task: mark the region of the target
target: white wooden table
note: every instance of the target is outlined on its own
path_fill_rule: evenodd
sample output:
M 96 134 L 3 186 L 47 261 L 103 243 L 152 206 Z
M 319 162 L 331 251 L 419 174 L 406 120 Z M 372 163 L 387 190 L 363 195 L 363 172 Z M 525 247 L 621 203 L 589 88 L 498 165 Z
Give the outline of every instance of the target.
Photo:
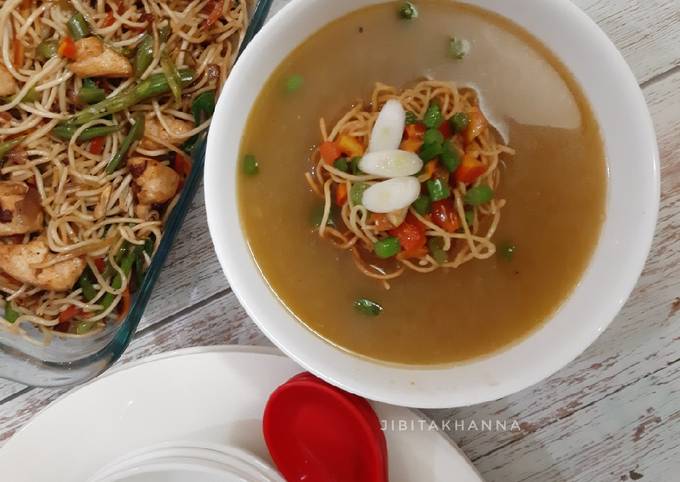
M 461 409 L 430 411 L 425 414 L 438 421 L 451 420 L 448 433 L 468 455 L 489 482 L 546 481 L 680 481 L 680 230 L 680 114 L 680 0 L 575 0 L 599 24 L 621 50 L 634 71 L 648 101 L 657 130 L 662 160 L 662 202 L 658 228 L 650 258 L 634 293 L 611 327 L 578 359 L 547 380 L 527 390 L 498 401 Z M 198 193 L 135 339 L 120 363 L 176 348 L 216 344 L 269 344 L 238 304 L 223 276 L 213 252 L 205 220 L 204 196 Z M 0 380 L 0 445 L 49 403 L 62 394 L 64 390 L 36 389 Z M 490 420 L 506 421 L 508 430 L 482 430 L 482 422 Z M 273 13 L 289 0 L 275 0 Z M 513 420 L 520 426 L 511 430 Z

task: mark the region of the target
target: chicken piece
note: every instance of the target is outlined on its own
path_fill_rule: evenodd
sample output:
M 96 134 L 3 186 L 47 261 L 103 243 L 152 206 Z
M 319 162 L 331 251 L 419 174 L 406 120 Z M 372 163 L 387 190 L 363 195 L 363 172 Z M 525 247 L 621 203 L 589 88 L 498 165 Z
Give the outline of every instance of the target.
M 7 236 L 30 233 L 38 231 L 42 229 L 43 219 L 43 211 L 40 196 L 37 190 L 23 182 L 2 181 L 0 184 L 0 236 Z
M 86 265 L 83 258 L 74 258 L 59 262 L 44 268 L 35 268 L 34 265 L 48 262 L 58 256 L 50 251 L 44 238 L 38 238 L 26 244 L 8 244 L 0 245 L 0 269 L 16 280 L 47 290 L 61 292 L 70 290 L 81 275 Z
M 183 143 L 188 138 L 185 136 L 179 137 L 175 137 L 165 130 L 156 117 L 146 118 L 145 127 L 145 136 L 140 145 L 143 149 L 156 150 L 165 149 L 165 147 L 151 139 L 151 137 L 159 139 L 169 144 L 177 146 Z M 190 131 L 194 128 L 194 123 L 168 116 L 165 120 L 172 133 L 179 134 L 184 134 Z
M 171 168 L 162 164 L 154 159 L 142 157 L 133 157 L 128 160 L 128 167 L 134 179 L 134 183 L 138 187 L 137 194 L 138 203 L 142 205 L 152 205 L 163 204 L 172 199 L 177 192 L 181 180 L 179 175 Z
M 5 97 L 13 95 L 18 92 L 18 85 L 15 79 L 9 71 L 3 66 L 5 65 L 0 64 L 0 97 Z
M 69 68 L 73 73 L 82 78 L 91 77 L 121 77 L 126 78 L 131 76 L 133 72 L 132 64 L 123 56 L 104 44 L 101 40 L 95 37 L 87 37 L 75 42 L 76 48 L 76 60 L 69 64 Z

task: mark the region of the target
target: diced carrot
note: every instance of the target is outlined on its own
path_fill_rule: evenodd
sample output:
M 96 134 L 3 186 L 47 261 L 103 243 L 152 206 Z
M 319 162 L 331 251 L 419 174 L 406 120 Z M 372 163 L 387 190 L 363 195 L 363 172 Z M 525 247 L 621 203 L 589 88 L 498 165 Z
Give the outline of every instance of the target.
M 406 138 L 411 139 L 422 139 L 427 128 L 422 124 L 418 123 L 416 124 L 410 124 L 406 126 L 405 130 L 405 134 Z
M 334 142 L 326 141 L 319 146 L 320 154 L 325 163 L 332 165 L 341 155 L 340 151 Z
M 461 163 L 455 172 L 455 177 L 456 181 L 465 183 L 466 184 L 470 184 L 486 172 L 486 166 L 480 161 L 470 154 L 465 154 Z
M 425 164 L 423 171 L 423 174 L 427 176 L 425 180 L 428 180 L 432 178 L 436 172 L 438 167 L 438 161 L 436 160 L 432 160 Z
M 224 0 L 214 0 L 206 5 L 206 9 L 208 16 L 204 23 L 204 28 L 209 28 L 213 25 L 219 20 L 222 15 L 224 4 Z
M 127 288 L 122 292 L 121 299 L 121 303 L 118 308 L 118 319 L 121 320 L 126 316 L 130 309 L 131 303 L 131 297 L 129 287 L 125 287 Z
M 72 38 L 67 36 L 60 42 L 58 49 L 58 54 L 62 57 L 71 60 L 75 60 L 77 51 L 75 43 Z
M 106 266 L 106 262 L 104 258 L 103 257 L 99 257 L 94 259 L 94 262 L 95 266 L 100 273 L 105 271 Z
M 446 231 L 452 233 L 456 231 L 461 227 L 461 223 L 450 199 L 446 199 L 432 203 L 431 213 L 432 211 L 432 221 L 437 225 Z
M 113 12 L 111 10 L 107 12 L 107 15 L 102 23 L 102 27 L 108 27 L 114 24 L 115 22 L 115 18 Z
M 467 128 L 465 132 L 465 140 L 466 144 L 470 144 L 475 139 L 485 130 L 487 126 L 487 122 L 483 114 L 479 110 L 478 108 L 474 107 L 468 113 L 469 119 L 469 123 Z
M 397 227 L 389 231 L 390 235 L 394 236 L 398 238 L 403 251 L 407 253 L 412 253 L 419 250 L 425 246 L 427 241 L 424 228 L 422 227 L 422 223 L 413 224 L 407 220 Z
M 101 155 L 103 152 L 105 146 L 106 138 L 102 136 L 101 137 L 97 137 L 93 139 L 90 143 L 89 148 L 89 152 L 95 155 Z
M 400 149 L 406 151 L 416 153 L 419 151 L 423 144 L 423 139 L 408 138 L 403 140 L 400 146 Z
M 73 305 L 71 305 L 59 314 L 59 319 L 60 323 L 66 323 L 77 317 L 82 315 L 83 313 L 81 309 Z
M 337 186 L 335 194 L 335 201 L 338 206 L 343 206 L 347 202 L 348 196 L 347 183 L 342 183 Z
M 394 228 L 394 226 L 389 220 L 386 214 L 380 213 L 372 213 L 369 218 L 369 223 L 375 226 L 376 230 L 380 232 L 389 230 Z
M 12 54 L 13 52 L 12 62 L 15 68 L 22 68 L 24 61 L 24 47 L 22 43 L 18 38 L 14 37 L 12 44 Z
M 347 135 L 341 135 L 337 142 L 337 146 L 340 152 L 352 158 L 362 156 L 364 152 L 364 148 L 360 142 L 354 137 Z
M 173 166 L 174 170 L 184 178 L 188 177 L 190 173 L 192 168 L 192 164 L 187 157 L 177 153 L 176 152 Z
M 450 123 L 447 119 L 440 125 L 439 129 L 440 133 L 444 136 L 445 139 L 449 139 L 453 134 Z

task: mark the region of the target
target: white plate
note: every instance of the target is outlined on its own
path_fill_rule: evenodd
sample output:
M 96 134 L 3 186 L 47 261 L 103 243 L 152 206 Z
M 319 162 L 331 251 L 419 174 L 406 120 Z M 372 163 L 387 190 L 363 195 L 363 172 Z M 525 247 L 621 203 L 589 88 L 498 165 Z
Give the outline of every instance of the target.
M 0 479 L 13 482 L 54 482 L 56 473 L 60 482 L 81 482 L 117 458 L 152 445 L 173 441 L 211 443 L 234 446 L 250 452 L 271 463 L 262 435 L 261 418 L 267 398 L 274 389 L 301 370 L 294 362 L 271 349 L 248 347 L 210 347 L 183 350 L 153 357 L 118 369 L 66 395 L 43 411 L 13 437 L 0 452 Z M 380 419 L 387 421 L 387 427 L 400 426 L 390 422 L 403 420 L 401 427 L 414 427 L 414 431 L 386 431 L 391 482 L 433 482 L 438 481 L 479 482 L 483 480 L 458 448 L 439 433 L 420 429 L 419 416 L 410 410 L 376 403 L 374 407 Z

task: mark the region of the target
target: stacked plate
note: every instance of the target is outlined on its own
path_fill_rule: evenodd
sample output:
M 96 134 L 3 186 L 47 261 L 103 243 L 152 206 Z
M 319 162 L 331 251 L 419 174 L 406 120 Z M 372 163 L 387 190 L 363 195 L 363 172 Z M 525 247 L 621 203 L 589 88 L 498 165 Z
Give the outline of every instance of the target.
M 193 482 L 284 482 L 280 475 L 266 463 L 249 452 L 232 447 L 208 443 L 182 442 L 180 443 L 165 443 L 145 448 L 126 455 L 114 461 L 102 469 L 89 479 L 89 482 L 184 482 L 189 480 Z

